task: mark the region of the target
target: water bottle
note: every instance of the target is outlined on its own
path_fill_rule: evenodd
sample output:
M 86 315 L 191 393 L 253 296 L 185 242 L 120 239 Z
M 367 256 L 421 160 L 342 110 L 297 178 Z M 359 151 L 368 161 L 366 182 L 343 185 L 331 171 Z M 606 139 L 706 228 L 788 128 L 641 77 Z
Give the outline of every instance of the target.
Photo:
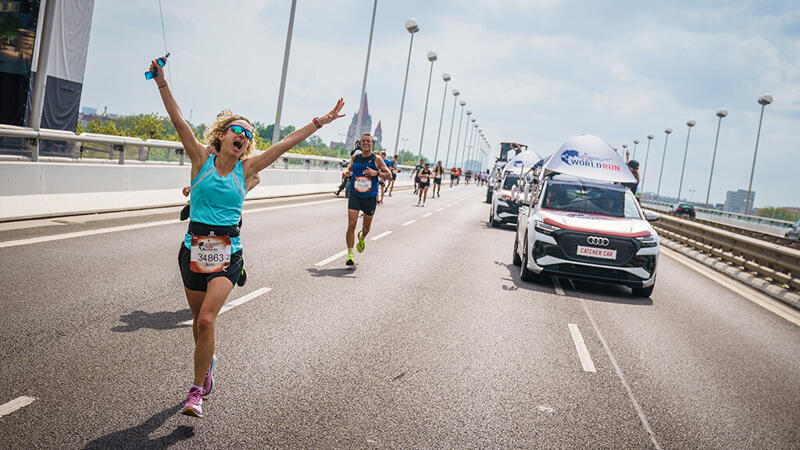
M 170 56 L 170 53 L 168 53 L 162 57 L 157 58 L 157 62 L 158 66 L 163 67 L 166 65 L 168 57 Z M 154 68 L 153 71 L 149 71 L 145 72 L 145 78 L 146 80 L 150 80 L 154 78 L 158 73 L 158 68 Z

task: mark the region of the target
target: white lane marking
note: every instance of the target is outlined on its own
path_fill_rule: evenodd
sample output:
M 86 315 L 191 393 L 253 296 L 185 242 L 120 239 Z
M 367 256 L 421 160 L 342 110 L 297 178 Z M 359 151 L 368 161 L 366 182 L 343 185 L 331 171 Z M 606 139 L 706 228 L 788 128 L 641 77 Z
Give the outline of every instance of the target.
M 582 335 L 577 324 L 569 323 L 568 326 L 570 332 L 582 365 L 584 371 L 589 372 L 596 372 L 596 369 L 586 346 Z
M 386 231 L 376 236 L 371 238 L 372 241 L 376 241 L 391 234 L 393 232 L 391 231 Z
M 427 213 L 423 215 L 422 214 L 422 218 L 425 218 L 430 216 L 431 214 L 432 216 L 432 212 L 428 212 L 430 213 Z
M 443 208 L 439 208 L 435 211 L 439 212 L 443 211 Z
M 340 252 L 315 264 L 317 266 L 323 266 L 343 256 L 347 255 L 347 250 L 344 250 Z
M 2 242 L 0 242 L 0 248 L 19 246 L 72 238 L 102 234 L 167 225 L 175 224 L 180 222 L 178 219 L 169 220 L 129 225 L 67 233 Z M 270 207 L 258 208 L 243 211 L 242 214 L 246 214 L 271 210 L 276 210 L 303 206 L 307 206 L 341 200 L 339 199 L 324 200 L 287 205 L 282 205 Z
M 551 278 L 556 294 L 561 296 L 565 296 L 566 294 L 562 286 L 561 285 L 559 278 L 555 277 L 551 277 Z
M 662 246 L 660 249 L 661 253 L 706 277 L 761 307 L 800 327 L 800 313 L 792 308 L 755 290 L 741 284 L 737 281 L 725 275 L 694 261 L 683 255 L 668 248 Z
M 218 315 L 228 311 L 233 308 L 239 306 L 256 298 L 272 290 L 270 288 L 264 287 L 250 293 L 244 296 L 230 302 L 224 305 L 221 309 Z M 180 323 L 179 325 L 192 325 L 193 320 L 191 319 Z
M 453 203 L 450 203 L 445 206 L 448 207 L 448 208 L 453 206 Z
M 600 331 L 584 300 L 580 299 L 581 304 L 606 352 L 614 368 L 617 375 L 626 391 L 630 401 L 637 413 L 643 426 L 648 434 L 652 443 L 657 450 L 662 450 L 656 439 L 642 408 L 634 395 L 626 380 L 624 375 L 615 358 L 611 352 L 606 341 Z
M 21 396 L 4 404 L 0 405 L 0 417 L 7 415 L 34 402 L 37 399 L 33 397 Z
M 402 226 L 407 226 L 416 222 L 416 221 L 417 220 L 414 219 L 410 220 L 402 224 Z

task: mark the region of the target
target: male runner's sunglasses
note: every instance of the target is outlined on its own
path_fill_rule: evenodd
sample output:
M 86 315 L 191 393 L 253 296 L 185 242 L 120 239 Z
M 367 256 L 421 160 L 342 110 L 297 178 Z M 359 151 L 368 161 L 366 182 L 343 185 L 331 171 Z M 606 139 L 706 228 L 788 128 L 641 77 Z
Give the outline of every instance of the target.
M 240 134 L 243 132 L 245 133 L 245 137 L 249 140 L 252 139 L 252 132 L 249 130 L 239 125 L 232 125 L 228 128 L 231 130 L 236 134 Z

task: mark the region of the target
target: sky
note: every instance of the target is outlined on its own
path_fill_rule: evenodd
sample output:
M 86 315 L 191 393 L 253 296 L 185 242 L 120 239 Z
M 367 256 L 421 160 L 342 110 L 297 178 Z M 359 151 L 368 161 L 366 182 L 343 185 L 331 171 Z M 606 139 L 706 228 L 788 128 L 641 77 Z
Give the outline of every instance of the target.
M 724 106 L 729 113 L 721 125 L 710 203 L 723 203 L 727 190 L 748 189 L 761 107 L 756 99 L 767 92 L 776 100 L 765 109 L 753 182 L 756 206 L 800 206 L 800 190 L 794 174 L 800 164 L 800 5 L 795 1 L 672 1 L 668 2 L 537 0 L 378 1 L 367 83 L 373 126 L 382 121 L 384 147 L 394 152 L 410 36 L 403 26 L 408 18 L 417 18 L 421 30 L 414 35 L 399 147 L 423 154 L 429 158 L 445 159 L 450 141 L 450 161 L 454 159 L 458 139 L 460 161 L 465 129 L 456 137 L 461 108 L 453 112 L 452 88 L 458 89 L 491 146 L 490 154 L 497 154 L 500 142 L 521 142 L 543 156 L 551 154 L 570 136 L 593 133 L 618 148 L 639 138 L 635 156 L 642 164 L 645 190 L 655 192 L 665 147 L 665 127 L 675 130 L 668 138 L 660 194 L 677 195 L 690 118 L 697 123 L 689 136 L 682 197 L 705 201 L 718 121 L 715 112 Z M 162 0 L 172 90 L 187 119 L 195 123 L 209 123 L 225 107 L 264 124 L 274 122 L 291 0 Z M 280 125 L 301 126 L 329 111 L 339 97 L 344 97 L 346 117 L 326 126 L 317 133 L 326 143 L 342 140 L 357 107 L 363 79 L 373 0 L 298 0 Z M 158 0 L 95 1 L 81 105 L 120 114 L 165 113 L 155 86 L 142 78 L 150 60 L 165 53 Z M 423 120 L 430 65 L 425 55 L 430 49 L 437 52 L 423 133 Z M 444 97 L 444 110 L 438 149 L 436 145 Z M 445 95 L 444 71 L 452 75 Z M 646 135 L 655 135 L 648 153 Z

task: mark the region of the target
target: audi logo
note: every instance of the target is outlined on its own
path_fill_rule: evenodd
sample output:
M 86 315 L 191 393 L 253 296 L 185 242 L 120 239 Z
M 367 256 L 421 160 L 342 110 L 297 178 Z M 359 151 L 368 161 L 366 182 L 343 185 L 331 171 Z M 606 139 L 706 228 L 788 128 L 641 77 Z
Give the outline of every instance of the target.
M 587 243 L 591 245 L 602 246 L 608 246 L 609 242 L 608 238 L 603 237 L 593 236 L 589 236 L 587 239 Z

